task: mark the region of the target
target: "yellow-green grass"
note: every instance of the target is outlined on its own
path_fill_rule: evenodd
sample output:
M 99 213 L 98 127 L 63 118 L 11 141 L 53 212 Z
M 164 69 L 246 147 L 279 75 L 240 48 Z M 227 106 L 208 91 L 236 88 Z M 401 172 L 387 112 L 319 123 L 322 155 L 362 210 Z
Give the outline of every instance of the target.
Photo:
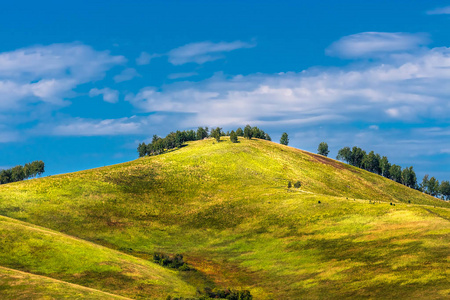
M 142 298 L 166 296 L 170 294 L 195 296 L 196 289 L 182 281 L 176 272 L 139 258 L 132 256 L 98 245 L 62 234 L 51 230 L 5 217 L 0 217 L 0 261 L 2 266 L 31 273 L 38 274 L 97 289 L 125 296 L 129 296 Z
M 204 275 L 195 277 L 187 271 L 172 275 L 186 280 L 186 287 L 194 285 L 200 289 L 208 285 L 249 289 L 256 299 L 298 299 L 377 298 L 381 299 L 408 298 L 444 299 L 450 296 L 449 274 L 450 204 L 376 175 L 321 156 L 266 141 L 241 139 L 237 145 L 225 140 L 219 143 L 209 140 L 193 142 L 179 150 L 118 165 L 0 186 L 0 214 L 55 230 L 142 258 L 148 258 L 156 251 L 184 254 L 186 260 Z M 300 189 L 287 189 L 287 181 L 303 183 Z M 5 265 L 5 260 L 0 260 L 0 265 Z
M 36 275 L 11 269 L 0 267 L 0 299 L 7 299 L 23 300 L 28 299 L 86 299 L 125 300 L 130 298 L 123 297 L 73 284 L 38 275 Z

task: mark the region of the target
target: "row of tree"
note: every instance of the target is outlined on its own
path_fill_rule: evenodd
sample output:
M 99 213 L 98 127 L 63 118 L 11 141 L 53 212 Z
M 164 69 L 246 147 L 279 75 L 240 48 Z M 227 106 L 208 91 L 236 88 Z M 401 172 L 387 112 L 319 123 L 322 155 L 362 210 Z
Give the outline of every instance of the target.
M 154 134 L 151 143 L 147 144 L 144 142 L 139 144 L 137 148 L 140 157 L 148 155 L 157 155 L 172 149 L 181 147 L 185 142 L 190 141 L 201 140 L 209 137 L 214 138 L 219 142 L 222 136 L 230 136 L 231 141 L 235 143 L 238 142 L 238 137 L 243 137 L 248 139 L 255 138 L 263 139 L 271 141 L 270 136 L 258 127 L 252 127 L 248 125 L 243 128 L 239 128 L 235 131 L 225 132 L 219 127 L 213 128 L 210 132 L 208 127 L 198 127 L 197 131 L 192 130 L 171 132 L 164 139 Z
M 428 175 L 425 176 L 421 184 L 417 184 L 417 178 L 414 170 L 412 166 L 402 169 L 401 166 L 395 164 L 391 164 L 386 156 L 381 156 L 373 151 L 367 153 L 362 149 L 356 146 L 351 149 L 349 147 L 345 147 L 339 150 L 336 158 L 352 165 L 368 171 L 388 178 L 411 188 L 416 189 L 436 197 L 440 196 L 448 200 L 450 199 L 450 185 L 448 181 L 442 181 L 441 185 L 433 176 L 430 180 Z M 324 149 L 324 145 L 318 147 Z M 328 151 L 328 145 L 326 145 L 326 151 Z
M 45 171 L 45 166 L 43 161 L 34 161 L 30 163 L 27 163 L 23 166 L 19 165 L 9 169 L 5 169 L 0 171 L 0 184 L 4 184 L 12 182 L 22 181 L 22 180 L 34 177 L 38 175 L 42 175 Z

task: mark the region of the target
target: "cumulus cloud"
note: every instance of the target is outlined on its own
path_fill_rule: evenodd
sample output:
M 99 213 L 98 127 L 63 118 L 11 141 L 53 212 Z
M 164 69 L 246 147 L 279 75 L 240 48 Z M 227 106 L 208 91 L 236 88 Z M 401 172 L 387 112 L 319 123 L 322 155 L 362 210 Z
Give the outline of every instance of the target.
M 125 99 L 145 112 L 168 112 L 189 113 L 184 124 L 189 126 L 198 124 L 215 125 L 241 125 L 246 123 L 271 125 L 290 124 L 317 124 L 325 122 L 336 123 L 360 121 L 377 123 L 381 122 L 402 121 L 411 122 L 429 118 L 440 120 L 448 119 L 450 86 L 446 83 L 450 78 L 450 48 L 441 47 L 421 52 L 404 60 L 375 63 L 358 68 L 339 69 L 307 70 L 296 73 L 262 74 L 229 77 L 219 74 L 202 82 L 175 83 L 160 89 L 153 87 L 142 88 L 137 94 L 128 94 Z
M 128 81 L 136 77 L 141 77 L 141 75 L 133 68 L 125 68 L 121 73 L 117 75 L 113 78 L 116 83 L 127 81 Z
M 92 97 L 98 96 L 101 95 L 103 96 L 103 100 L 106 102 L 112 103 L 116 103 L 118 101 L 119 93 L 117 90 L 114 90 L 109 88 L 97 89 L 99 88 L 94 88 L 89 91 L 89 96 Z
M 251 48 L 256 46 L 256 44 L 239 41 L 214 43 L 212 42 L 206 41 L 204 42 L 192 43 L 176 48 L 172 50 L 168 53 L 169 62 L 175 65 L 180 65 L 193 62 L 194 63 L 201 64 L 212 61 L 220 59 L 224 57 L 224 52 L 228 52 L 239 49 L 246 48 Z
M 414 50 L 421 46 L 429 43 L 428 37 L 424 34 L 416 34 L 397 32 L 393 33 L 387 32 L 363 32 L 361 33 L 355 34 L 343 37 L 331 45 L 326 51 L 327 55 L 347 58 L 376 57 L 383 54 L 409 51 Z
M 433 9 L 426 12 L 429 15 L 435 15 L 446 14 L 450 14 L 450 6 L 445 6 L 447 7 L 442 7 Z
M 54 44 L 46 46 L 36 46 L 0 53 L 0 100 L 0 110 L 24 109 L 24 104 L 35 102 L 44 102 L 53 104 L 62 105 L 64 99 L 73 95 L 73 89 L 84 83 L 103 78 L 105 72 L 115 65 L 122 64 L 127 60 L 122 56 L 113 56 L 107 51 L 97 51 L 86 45 L 75 43 L 69 44 Z

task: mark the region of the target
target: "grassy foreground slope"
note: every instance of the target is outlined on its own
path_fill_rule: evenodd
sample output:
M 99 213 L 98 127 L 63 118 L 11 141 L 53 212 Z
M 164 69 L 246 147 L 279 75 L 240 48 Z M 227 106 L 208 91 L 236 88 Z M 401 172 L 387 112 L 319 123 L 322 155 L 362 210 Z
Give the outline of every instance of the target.
M 41 276 L 6 268 L 0 266 L 0 299 L 13 299 L 17 300 L 26 299 L 61 299 L 65 298 L 76 299 L 92 299 L 121 300 L 131 299 L 76 285 L 42 276 Z
M 256 299 L 314 299 L 361 298 L 404 299 L 408 298 L 443 299 L 450 297 L 450 220 L 450 205 L 384 178 L 330 159 L 288 147 L 261 140 L 242 140 L 237 144 L 204 140 L 190 143 L 181 149 L 155 157 L 146 157 L 124 164 L 0 186 L 0 214 L 58 231 L 143 258 L 148 258 L 156 251 L 184 254 L 188 263 L 204 274 L 205 280 L 196 282 L 199 288 L 209 285 L 249 289 Z M 303 183 L 300 189 L 287 189 L 287 181 Z M 193 281 L 188 275 L 184 275 L 189 283 Z M 6 265 L 3 258 L 0 265 Z
M 140 297 L 146 298 L 171 294 L 195 296 L 196 289 L 190 286 L 177 277 L 177 273 L 150 262 L 111 249 L 78 239 L 44 228 L 5 217 L 0 217 L 0 234 L 1 238 L 0 251 L 0 266 L 50 277 L 76 284 L 125 296 Z M 86 294 L 86 290 L 81 290 L 82 294 Z M 50 282 L 52 288 L 55 282 Z

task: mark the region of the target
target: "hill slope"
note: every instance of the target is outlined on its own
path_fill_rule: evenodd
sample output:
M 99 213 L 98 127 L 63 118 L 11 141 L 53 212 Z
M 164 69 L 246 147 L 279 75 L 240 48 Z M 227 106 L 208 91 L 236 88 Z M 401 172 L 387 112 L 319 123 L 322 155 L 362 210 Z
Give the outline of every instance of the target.
M 180 253 L 203 275 L 196 277 L 189 273 L 173 274 L 172 280 L 183 278 L 187 282 L 184 288 L 188 296 L 192 295 L 191 285 L 202 289 L 206 286 L 228 287 L 249 289 L 257 299 L 303 298 L 308 299 L 329 298 L 415 298 L 442 299 L 450 295 L 449 277 L 450 205 L 387 179 L 333 160 L 292 148 L 261 140 L 242 140 L 237 144 L 204 140 L 190 143 L 181 149 L 155 157 L 146 157 L 124 164 L 0 186 L 0 214 L 57 231 L 142 258 L 149 258 L 155 252 L 160 251 L 171 254 Z M 287 181 L 303 183 L 300 189 L 287 189 Z M 0 258 L 0 266 L 7 266 L 8 256 Z M 137 298 L 140 293 L 126 295 Z

